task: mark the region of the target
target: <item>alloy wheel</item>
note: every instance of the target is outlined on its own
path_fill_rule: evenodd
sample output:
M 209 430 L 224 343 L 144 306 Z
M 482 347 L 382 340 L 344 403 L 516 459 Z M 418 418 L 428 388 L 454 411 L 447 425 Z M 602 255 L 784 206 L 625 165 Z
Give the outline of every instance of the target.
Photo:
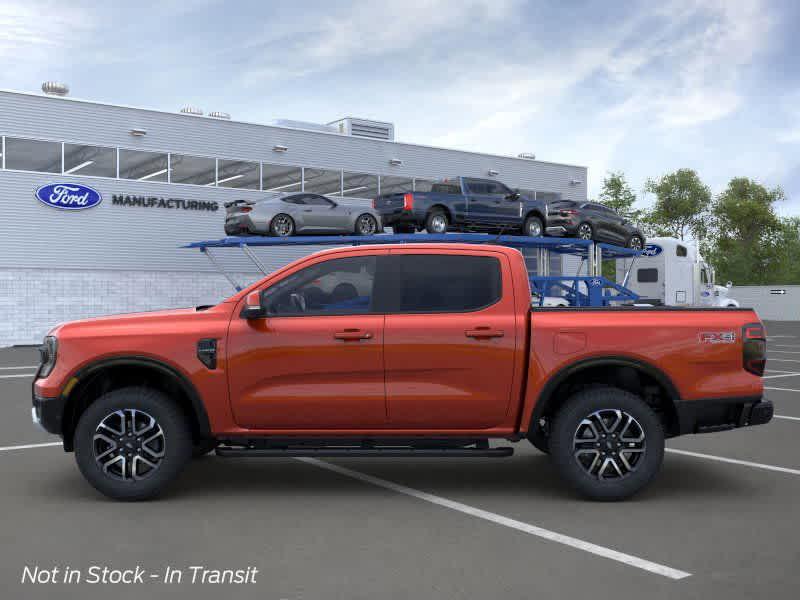
M 115 479 L 124 481 L 145 479 L 153 474 L 160 466 L 165 456 L 166 441 L 163 430 L 154 417 L 146 412 L 135 409 L 121 409 L 113 412 L 105 417 L 96 428 L 93 438 L 93 448 L 95 460 L 105 474 Z
M 542 233 L 542 226 L 541 222 L 537 219 L 531 219 L 528 223 L 527 234 L 532 237 L 541 237 Z
M 293 224 L 290 218 L 286 215 L 281 214 L 276 216 L 273 220 L 272 225 L 272 230 L 276 236 L 283 237 L 291 235 L 293 228 Z
M 431 227 L 435 233 L 446 233 L 447 226 L 447 222 L 446 217 L 440 214 L 436 214 L 430 219 L 430 223 Z
M 573 438 L 573 456 L 577 462 L 589 476 L 600 480 L 621 479 L 633 472 L 643 460 L 646 450 L 646 443 L 644 430 L 637 420 L 627 412 L 617 409 L 604 409 L 593 412 L 579 423 Z
M 579 226 L 578 231 L 578 238 L 586 240 L 592 239 L 592 229 L 590 225 L 586 223 L 584 223 Z
M 377 225 L 374 218 L 370 215 L 365 214 L 360 216 L 357 223 L 357 228 L 360 234 L 365 235 L 369 235 L 374 234 L 377 228 Z

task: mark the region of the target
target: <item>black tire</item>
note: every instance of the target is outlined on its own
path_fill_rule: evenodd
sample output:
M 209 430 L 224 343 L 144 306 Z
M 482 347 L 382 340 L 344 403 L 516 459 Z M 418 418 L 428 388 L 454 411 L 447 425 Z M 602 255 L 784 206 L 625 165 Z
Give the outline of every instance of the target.
M 373 235 L 378 233 L 378 223 L 374 216 L 368 213 L 363 213 L 357 217 L 355 224 L 355 235 Z
M 269 231 L 271 236 L 276 237 L 288 237 L 294 234 L 295 230 L 295 223 L 291 216 L 284 213 L 279 214 L 274 216 L 270 222 Z
M 219 443 L 216 439 L 203 439 L 194 444 L 192 448 L 192 458 L 195 459 L 204 457 L 216 449 Z
M 534 430 L 528 432 L 527 438 L 535 448 L 545 454 L 550 454 L 549 443 L 549 438 L 541 428 L 537 426 Z
M 626 247 L 637 250 L 642 250 L 644 246 L 644 242 L 641 236 L 634 234 L 628 240 Z
M 533 215 L 526 219 L 523 229 L 523 234 L 527 236 L 536 237 L 543 237 L 545 232 L 542 219 L 537 216 Z
M 78 467 L 89 483 L 106 496 L 117 500 L 134 501 L 149 499 L 158 495 L 175 479 L 192 455 L 192 436 L 185 414 L 172 400 L 160 391 L 144 387 L 126 387 L 106 393 L 89 406 L 80 417 L 74 436 L 75 456 Z M 145 445 L 137 442 L 140 438 L 123 435 L 137 427 L 130 428 L 131 415 L 142 424 L 142 414 L 153 418 L 162 435 L 161 444 L 151 448 L 149 453 L 136 448 Z M 150 458 L 156 466 L 143 473 L 138 465 L 137 456 Z M 109 439 L 115 437 L 102 423 L 110 423 L 109 419 L 116 419 L 114 428 L 123 433 L 117 438 L 111 439 L 112 445 L 99 438 Z M 106 445 L 115 448 L 110 454 L 104 470 L 101 457 L 107 453 Z M 123 455 L 134 456 L 129 462 L 122 462 L 116 449 L 121 447 Z M 131 465 L 138 470 L 139 480 L 127 475 Z M 145 438 L 152 432 L 159 433 L 152 427 L 140 435 Z M 156 460 L 152 453 L 153 448 L 164 455 Z M 115 461 L 115 454 L 117 462 L 109 467 L 109 462 Z M 96 436 L 99 431 L 103 436 Z
M 412 234 L 416 232 L 416 226 L 409 224 L 396 224 L 392 226 L 393 233 L 398 234 Z
M 585 497 L 595 500 L 610 501 L 628 498 L 648 485 L 660 469 L 664 452 L 664 430 L 660 419 L 642 399 L 631 393 L 614 387 L 594 387 L 578 392 L 568 399 L 553 420 L 549 442 L 551 456 L 559 471 L 568 484 Z M 612 436 L 613 428 L 598 424 L 595 429 L 584 424 L 588 421 L 598 423 L 597 418 L 610 422 L 616 420 L 617 410 L 622 416 L 622 423 L 626 427 Z M 632 422 L 626 421 L 627 415 L 633 418 Z M 628 449 L 629 442 L 637 447 Z M 640 435 L 643 440 L 633 443 Z M 597 472 L 592 471 L 599 461 Z M 576 453 L 580 455 L 582 462 L 577 458 Z
M 593 240 L 595 232 L 591 224 L 587 222 L 583 222 L 578 225 L 576 232 L 576 237 L 580 239 L 589 239 Z
M 446 233 L 449 226 L 449 219 L 445 211 L 437 208 L 429 212 L 426 218 L 425 224 L 425 228 L 428 233 L 434 233 L 439 234 Z

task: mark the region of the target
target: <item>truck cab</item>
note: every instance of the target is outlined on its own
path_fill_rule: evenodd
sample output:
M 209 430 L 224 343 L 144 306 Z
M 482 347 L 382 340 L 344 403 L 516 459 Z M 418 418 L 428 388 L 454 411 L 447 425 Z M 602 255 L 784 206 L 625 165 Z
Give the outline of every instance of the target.
M 715 285 L 715 270 L 703 259 L 695 245 L 670 237 L 650 238 L 641 256 L 635 259 L 627 285 L 629 289 L 640 296 L 640 303 L 653 305 L 680 306 L 736 307 L 740 304 L 735 299 L 728 297 L 731 285 L 730 281 L 726 286 Z M 622 282 L 632 259 L 618 259 L 616 267 L 617 282 Z

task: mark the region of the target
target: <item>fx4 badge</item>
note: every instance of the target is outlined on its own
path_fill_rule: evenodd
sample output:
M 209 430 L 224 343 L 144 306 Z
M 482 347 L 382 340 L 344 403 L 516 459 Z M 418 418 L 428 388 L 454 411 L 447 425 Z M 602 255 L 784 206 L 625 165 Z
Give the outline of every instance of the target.
M 699 342 L 707 344 L 731 344 L 736 342 L 736 335 L 735 331 L 722 331 L 720 332 L 703 332 L 699 333 Z

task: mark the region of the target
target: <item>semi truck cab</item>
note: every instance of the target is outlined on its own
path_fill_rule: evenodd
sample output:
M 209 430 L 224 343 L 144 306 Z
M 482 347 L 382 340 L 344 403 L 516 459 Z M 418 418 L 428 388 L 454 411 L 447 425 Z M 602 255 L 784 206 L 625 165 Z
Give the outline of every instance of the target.
M 740 303 L 728 296 L 732 284 L 730 282 L 725 286 L 716 285 L 714 269 L 701 256 L 696 246 L 675 238 L 662 237 L 649 239 L 641 256 L 635 259 L 618 259 L 616 266 L 616 277 L 618 282 L 623 282 L 632 260 L 634 261 L 631 274 L 627 282 L 627 287 L 640 296 L 639 302 L 643 304 L 675 306 L 738 307 Z

